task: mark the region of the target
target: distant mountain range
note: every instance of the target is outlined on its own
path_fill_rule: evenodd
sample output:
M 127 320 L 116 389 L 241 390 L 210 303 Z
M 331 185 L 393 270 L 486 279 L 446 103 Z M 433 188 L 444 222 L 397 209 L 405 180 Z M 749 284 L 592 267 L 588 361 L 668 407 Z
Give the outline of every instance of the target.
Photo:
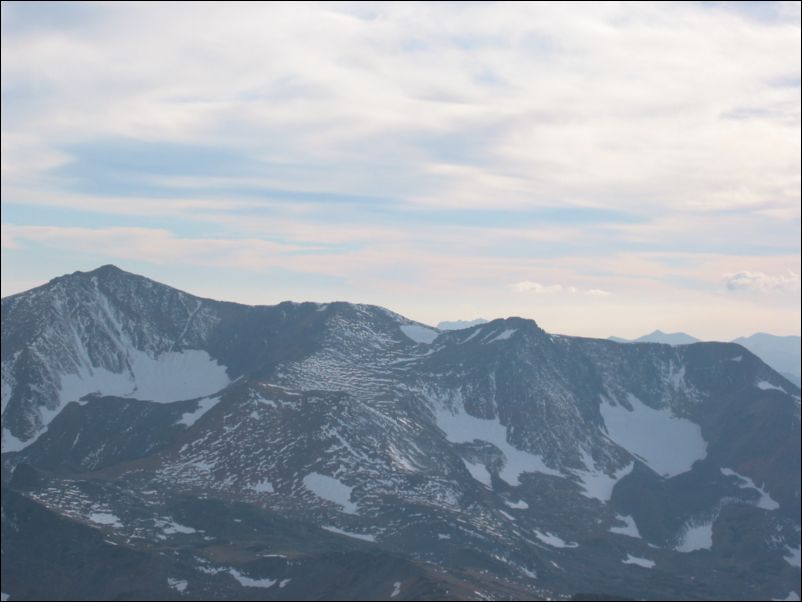
M 778 336 L 765 333 L 757 333 L 747 337 L 739 337 L 730 342 L 741 345 L 759 357 L 770 366 L 782 374 L 798 386 L 800 385 L 801 360 L 800 353 L 802 342 L 799 336 Z M 664 333 L 658 329 L 651 333 L 632 340 L 610 336 L 609 340 L 624 343 L 638 343 L 643 342 L 660 343 L 672 345 L 684 345 L 698 342 L 701 340 L 683 332 L 671 333 Z
M 740 344 L 624 345 L 607 340 L 549 334 L 528 318 L 499 319 L 458 330 L 434 329 L 381 307 L 339 302 L 249 306 L 197 297 L 110 265 L 75 273 L 2 300 L 2 592 L 11 599 L 380 600 L 593 599 L 783 599 L 800 591 L 800 390 Z
M 622 343 L 639 342 L 657 343 L 675 345 L 681 345 L 699 342 L 699 339 L 682 332 L 670 333 L 666 333 L 660 330 L 656 330 L 651 333 L 632 340 L 612 336 L 608 339 Z
M 443 321 L 437 324 L 437 328 L 443 330 L 459 330 L 487 323 L 487 320 L 481 318 L 468 321 L 461 320 L 453 321 Z

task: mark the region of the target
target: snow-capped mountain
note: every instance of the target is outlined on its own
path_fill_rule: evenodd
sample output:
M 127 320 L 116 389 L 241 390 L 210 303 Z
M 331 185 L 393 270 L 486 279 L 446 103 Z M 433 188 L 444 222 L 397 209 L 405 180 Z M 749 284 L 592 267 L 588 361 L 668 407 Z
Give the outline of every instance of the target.
M 772 598 L 799 592 L 800 434 L 799 390 L 748 351 L 734 344 L 621 345 L 611 341 L 550 335 L 530 320 L 511 318 L 450 331 L 431 328 L 379 307 L 341 303 L 289 303 L 254 307 L 201 299 L 107 265 L 92 272 L 69 275 L 2 301 L 3 433 L 3 590 L 13 598 L 86 597 L 286 599 L 313 598 L 406 599 L 524 599 L 599 594 L 637 598 Z

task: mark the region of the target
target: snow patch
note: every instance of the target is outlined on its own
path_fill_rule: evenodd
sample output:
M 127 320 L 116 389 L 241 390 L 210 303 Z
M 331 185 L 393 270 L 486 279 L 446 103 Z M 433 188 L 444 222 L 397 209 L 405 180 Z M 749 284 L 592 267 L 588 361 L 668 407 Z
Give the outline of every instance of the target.
M 320 498 L 333 502 L 342 507 L 344 512 L 351 514 L 357 513 L 358 506 L 350 500 L 353 488 L 346 485 L 335 478 L 317 473 L 313 472 L 303 477 L 303 483 L 305 487 Z
M 248 577 L 237 570 L 232 568 L 227 572 L 244 587 L 259 588 L 269 588 L 278 583 L 276 579 L 265 578 L 255 579 Z
M 90 393 L 133 398 L 164 403 L 206 396 L 221 390 L 230 383 L 225 367 L 213 360 L 205 350 L 170 351 L 154 357 L 131 346 L 124 351 L 127 356 L 126 369 L 121 373 L 115 373 L 103 368 L 86 365 L 80 367 L 79 372 L 61 375 L 59 399 L 62 406 L 67 402 L 77 400 Z
M 222 567 L 204 566 L 195 566 L 194 568 L 199 571 L 208 574 L 214 575 L 227 572 L 227 569 Z
M 336 527 L 330 526 L 322 526 L 322 528 L 328 531 L 338 534 L 357 539 L 370 542 L 375 542 L 376 540 L 375 536 L 368 534 L 360 534 L 343 530 Z
M 779 503 L 774 500 L 765 490 L 759 487 L 749 478 L 740 474 L 733 470 L 728 468 L 721 468 L 721 473 L 726 476 L 734 477 L 740 481 L 736 484 L 743 489 L 753 489 L 759 493 L 760 497 L 756 503 L 757 507 L 771 511 L 779 508 Z
M 279 588 L 282 589 L 291 582 L 291 578 L 285 578 L 279 582 Z
M 786 597 L 781 599 L 777 598 L 773 598 L 772 600 L 774 601 L 783 602 L 788 602 L 799 601 L 800 597 L 795 591 L 791 591 Z
M 669 366 L 669 371 L 664 380 L 670 385 L 673 390 L 680 391 L 687 389 L 687 386 L 685 380 L 685 365 L 681 365 L 677 370 L 673 362 Z
M 488 344 L 496 341 L 509 339 L 518 329 L 506 329 L 491 339 L 482 342 Z
M 198 400 L 196 410 L 185 413 L 177 422 L 177 424 L 182 424 L 190 427 L 196 423 L 201 417 L 215 406 L 221 400 L 220 396 L 216 396 L 212 397 L 208 397 Z
M 8 601 L 10 596 L 6 593 L 4 592 L 0 592 L 0 602 L 4 602 Z
M 154 357 L 136 348 L 124 337 L 119 343 L 121 352 L 124 356 L 124 370 L 120 374 L 93 365 L 80 339 L 76 341 L 85 356 L 82 364 L 76 372 L 59 375 L 60 383 L 57 407 L 52 409 L 44 407 L 39 408 L 42 424 L 45 429 L 66 404 L 90 394 L 114 396 L 164 403 L 204 397 L 221 390 L 231 383 L 225 367 L 212 359 L 206 351 L 198 350 L 169 351 Z M 194 421 L 188 412 L 180 420 Z M 9 445 L 13 446 L 15 442 L 9 441 Z M 34 441 L 29 439 L 26 446 Z M 202 411 L 195 419 L 201 417 Z
M 181 593 L 185 591 L 188 585 L 188 581 L 174 578 L 167 578 L 167 582 L 169 587 Z
M 689 524 L 684 527 L 684 531 L 681 533 L 678 545 L 675 548 L 676 551 L 686 553 L 704 549 L 708 550 L 712 548 L 713 542 L 713 525 L 715 517 L 705 522 L 693 525 Z
M 401 332 L 416 343 L 430 344 L 440 333 L 430 328 L 421 325 L 413 324 L 400 325 Z
M 393 586 L 393 590 L 391 594 L 390 595 L 391 599 L 397 596 L 401 593 L 401 582 L 396 581 L 398 582 L 394 582 Z
M 689 420 L 675 416 L 669 408 L 656 410 L 646 405 L 629 392 L 627 398 L 633 410 L 628 410 L 622 405 L 612 405 L 606 401 L 600 405 L 600 410 L 610 439 L 617 444 L 642 460 L 656 472 L 666 477 L 670 477 L 689 471 L 694 462 L 706 458 L 707 446 L 699 426 Z
M 20 352 L 19 351 L 15 353 L 13 360 L 2 362 L 2 366 L 0 369 L 0 389 L 1 393 L 0 398 L 0 414 L 4 413 L 13 393 L 15 381 L 12 374 L 16 359 Z
M 538 472 L 562 477 L 561 473 L 548 467 L 539 455 L 519 450 L 507 442 L 507 428 L 500 423 L 498 418 L 488 419 L 477 418 L 461 411 L 455 414 L 444 408 L 435 408 L 435 417 L 437 425 L 444 433 L 449 441 L 453 443 L 466 443 L 478 440 L 489 442 L 499 449 L 504 455 L 506 460 L 499 476 L 508 483 L 515 486 L 520 485 L 519 476 L 524 472 Z
M 634 467 L 634 461 L 614 472 L 613 475 L 609 475 L 597 468 L 594 461 L 590 455 L 583 449 L 582 452 L 582 460 L 587 470 L 579 470 L 577 469 L 572 471 L 579 479 L 583 490 L 582 495 L 588 498 L 600 500 L 602 502 L 607 502 L 611 499 L 613 490 L 618 481 L 622 479 L 632 471 Z
M 633 556 L 628 554 L 626 559 L 621 561 L 622 563 L 627 564 L 631 564 L 639 566 L 645 568 L 650 569 L 655 566 L 655 562 L 644 558 Z
M 516 509 L 528 509 L 529 505 L 523 500 L 515 502 L 510 501 L 505 499 L 504 502 L 508 507 Z
M 620 534 L 636 538 L 641 538 L 639 531 L 633 517 L 628 515 L 617 515 L 616 519 L 625 523 L 625 526 L 621 527 L 614 526 L 609 529 L 609 532 Z
M 772 384 L 764 380 L 756 382 L 757 389 L 766 390 L 778 390 L 785 393 L 784 389 L 778 386 Z
M 387 451 L 392 463 L 398 468 L 408 473 L 415 473 L 419 472 L 419 468 L 414 463 L 411 459 L 406 456 L 393 445 L 389 444 Z
M 91 393 L 123 397 L 131 396 L 136 386 L 130 373 L 115 373 L 101 367 L 82 366 L 78 372 L 60 375 L 59 406 L 55 412 L 44 412 L 42 417 L 45 424 L 49 423 L 60 410 L 62 406 L 71 401 L 77 401 L 82 397 Z
M 23 441 L 14 436 L 8 428 L 2 428 L 2 441 L 0 449 L 2 453 L 17 452 L 25 448 L 34 442 L 39 437 L 35 436 L 26 441 Z
M 460 344 L 463 344 L 468 342 L 474 338 L 478 335 L 479 335 L 482 330 L 482 328 L 476 328 L 470 335 L 460 342 Z
M 579 544 L 575 542 L 567 542 L 556 535 L 547 532 L 545 533 L 535 530 L 534 533 L 537 538 L 544 543 L 553 547 L 560 548 L 575 548 L 579 546 Z
M 180 524 L 171 519 L 156 519 L 155 522 L 156 526 L 164 533 L 169 535 L 178 534 L 192 534 L 197 533 L 197 530 L 191 527 Z
M 266 479 L 262 480 L 249 485 L 248 488 L 258 493 L 274 493 L 274 488 L 271 482 Z
M 89 514 L 88 518 L 91 522 L 102 525 L 107 525 L 119 528 L 123 526 L 119 518 L 115 515 L 109 512 L 93 512 Z
M 463 458 L 463 462 L 466 468 L 470 473 L 473 478 L 481 483 L 490 490 L 492 487 L 491 475 L 483 464 L 477 463 L 475 464 Z

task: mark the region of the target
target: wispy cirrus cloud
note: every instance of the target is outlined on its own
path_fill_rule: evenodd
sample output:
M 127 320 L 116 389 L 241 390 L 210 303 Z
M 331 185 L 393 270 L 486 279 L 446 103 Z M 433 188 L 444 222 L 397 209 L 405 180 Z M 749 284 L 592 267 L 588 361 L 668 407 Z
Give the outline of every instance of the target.
M 189 28 L 185 9 L 169 5 L 78 6 L 79 18 L 39 19 L 45 8 L 9 2 L 4 9 L 4 91 L 17 117 L 4 123 L 10 152 L 24 144 L 30 158 L 39 143 L 41 159 L 29 163 L 46 167 L 54 153 L 72 153 L 75 161 L 93 159 L 97 177 L 110 167 L 90 154 L 103 141 L 107 159 L 126 158 L 133 140 L 164 145 L 162 168 L 198 175 L 231 168 L 225 160 L 210 168 L 203 148 L 239 155 L 242 172 L 269 173 L 275 187 L 299 187 L 298 168 L 307 188 L 350 194 L 392 193 L 413 204 L 454 207 L 558 205 L 640 207 L 646 198 L 651 206 L 705 210 L 739 207 L 754 209 L 769 203 L 795 204 L 800 179 L 785 158 L 799 154 L 798 144 L 785 133 L 799 125 L 798 86 L 775 84 L 799 78 L 798 27 L 778 6 L 776 20 L 749 19 L 749 14 L 692 4 L 635 5 L 614 3 L 594 5 L 526 4 L 468 5 L 457 11 L 446 5 L 376 4 L 369 19 L 351 5 L 253 5 L 225 11 L 210 3 L 194 6 Z M 153 163 L 115 164 L 116 176 L 153 176 Z M 170 162 L 180 144 L 197 146 L 196 161 Z M 11 173 L 22 164 L 12 159 Z

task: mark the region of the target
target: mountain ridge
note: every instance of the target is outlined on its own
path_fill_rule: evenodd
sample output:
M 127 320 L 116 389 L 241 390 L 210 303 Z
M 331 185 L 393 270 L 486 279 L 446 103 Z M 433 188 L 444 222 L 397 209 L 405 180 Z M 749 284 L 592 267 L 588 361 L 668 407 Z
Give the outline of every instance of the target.
M 68 276 L 49 289 L 3 301 L 3 430 L 21 442 L 3 454 L 3 574 L 31 575 L 42 534 L 22 518 L 28 503 L 49 514 L 56 533 L 72 532 L 63 519 L 80 526 L 81 539 L 99 530 L 107 541 L 148 558 L 157 569 L 142 584 L 148 591 L 173 596 L 175 583 L 186 583 L 184 596 L 229 598 L 274 597 L 302 597 L 320 594 L 301 577 L 301 569 L 333 588 L 334 575 L 329 554 L 361 554 L 384 567 L 374 578 L 353 572 L 345 597 L 383 598 L 400 587 L 400 599 L 425 590 L 431 598 L 467 597 L 538 598 L 611 591 L 625 597 L 693 597 L 712 590 L 736 598 L 783 596 L 796 586 L 799 537 L 799 390 L 742 346 L 725 343 L 623 345 L 606 340 L 550 334 L 525 317 L 500 319 L 459 330 L 439 331 L 377 306 L 336 302 L 249 306 L 201 299 L 144 278 L 107 268 L 102 272 Z M 14 576 L 16 595 L 43 589 Z M 734 562 L 740 569 L 734 580 L 717 576 Z M 410 563 L 395 573 L 386 553 Z M 94 559 L 101 550 L 88 542 L 83 553 Z M 6 509 L 6 490 L 23 496 Z M 170 565 L 158 559 L 164 549 L 172 553 Z M 25 550 L 8 562 L 12 549 Z
M 739 337 L 729 342 L 741 345 L 759 357 L 766 363 L 794 384 L 800 387 L 800 350 L 802 346 L 802 341 L 799 336 L 791 335 L 773 335 L 768 333 L 758 332 L 746 337 Z M 616 342 L 623 343 L 651 342 L 674 345 L 691 344 L 701 340 L 682 332 L 672 333 L 664 333 L 658 329 L 651 333 L 632 340 L 612 336 L 607 338 Z

